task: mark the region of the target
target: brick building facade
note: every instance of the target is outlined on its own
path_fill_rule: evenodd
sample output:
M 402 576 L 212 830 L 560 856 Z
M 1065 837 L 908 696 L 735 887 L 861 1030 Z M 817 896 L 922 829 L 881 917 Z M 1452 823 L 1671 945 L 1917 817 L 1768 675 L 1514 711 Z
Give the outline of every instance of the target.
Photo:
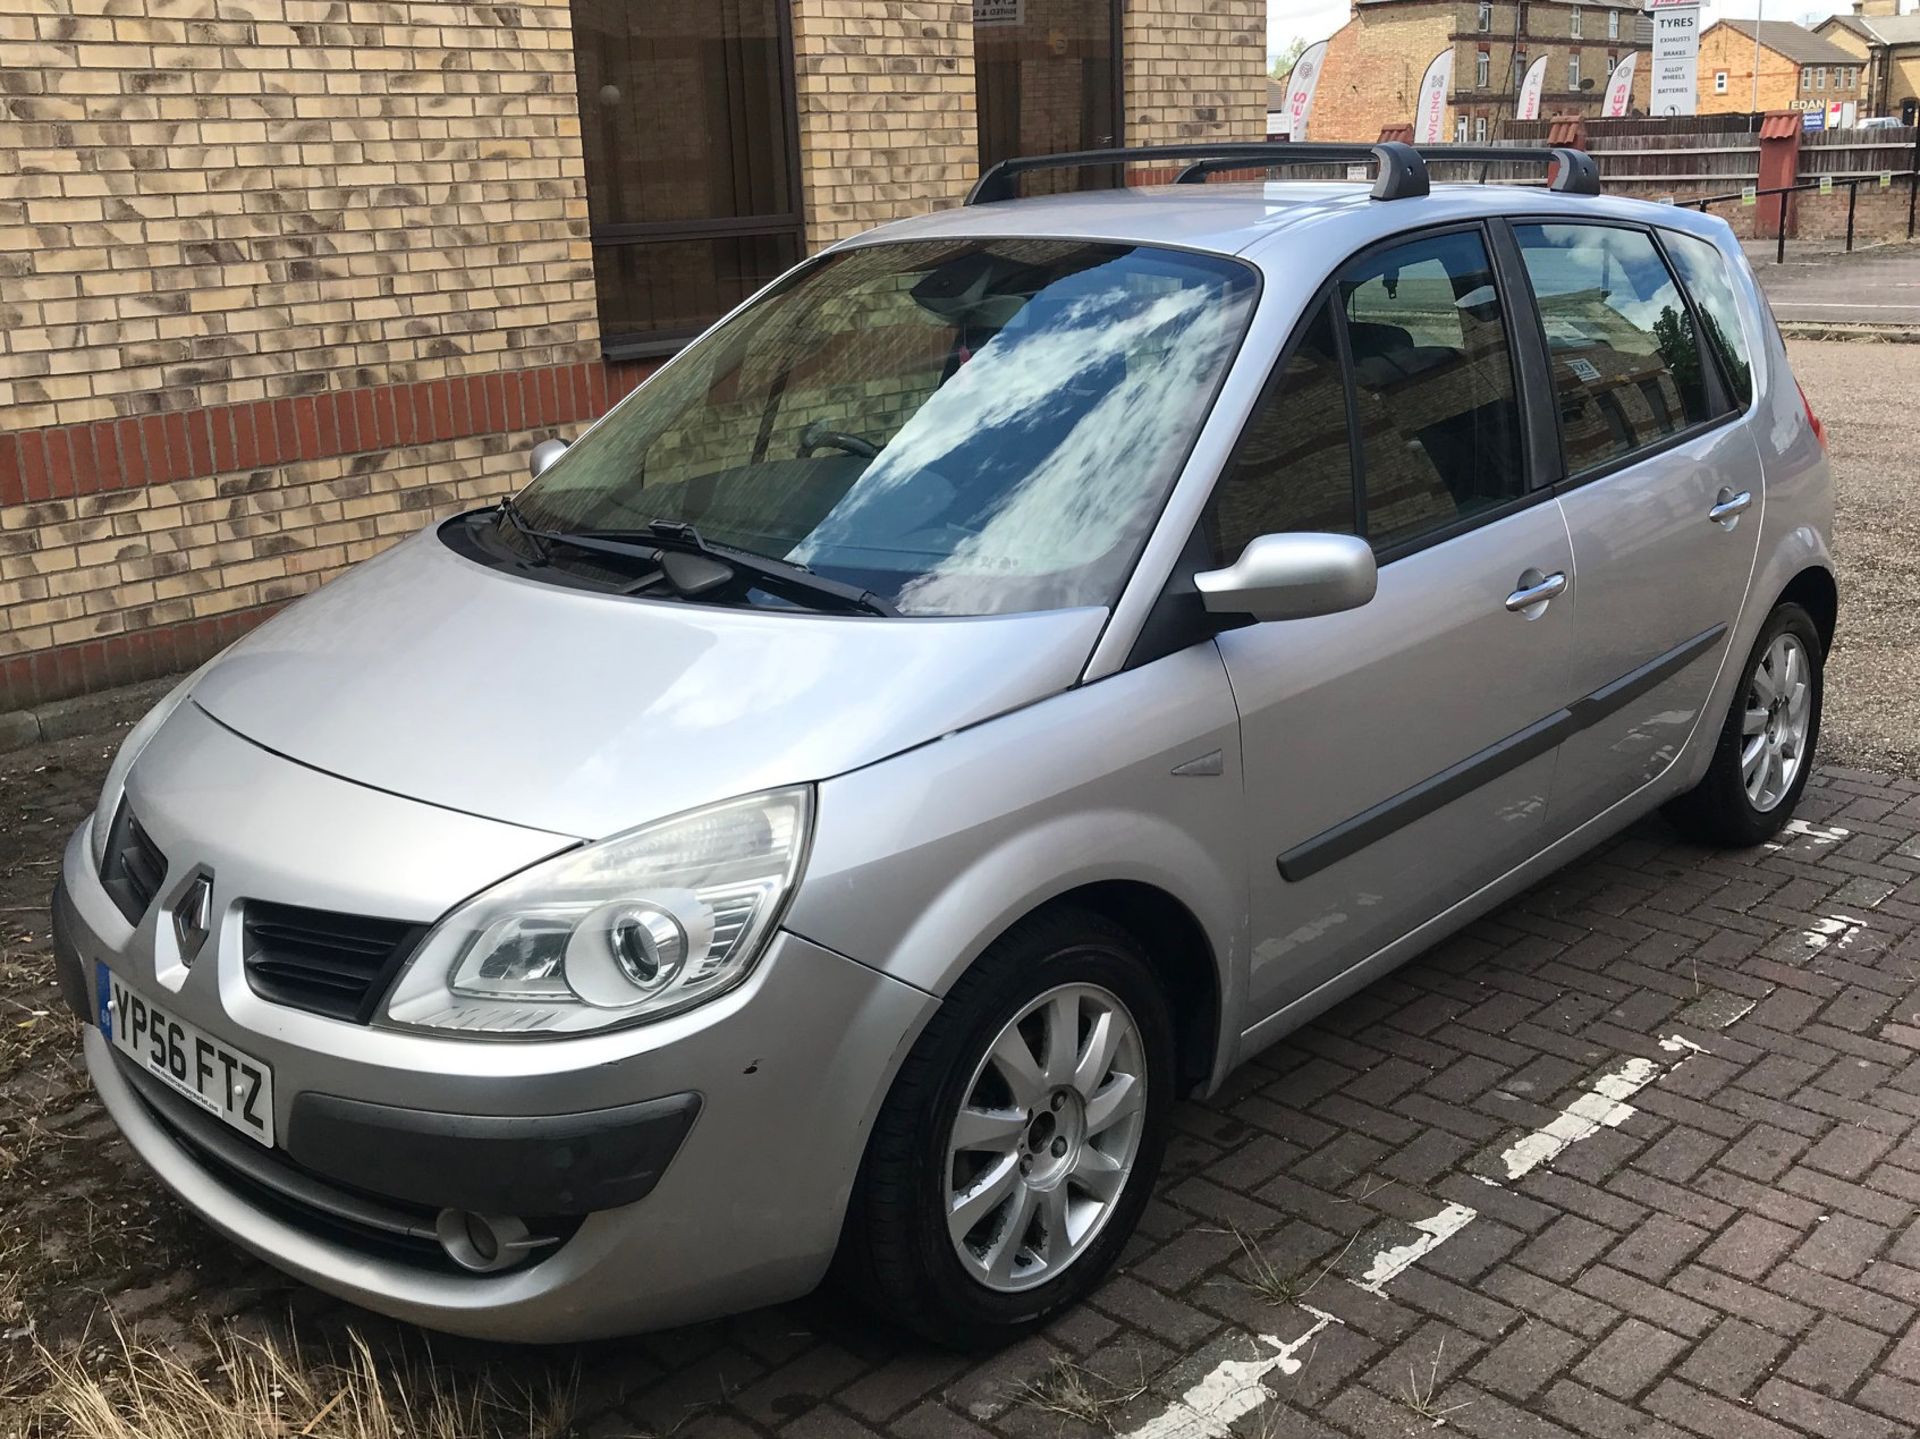
M 1455 53 L 1447 122 L 1449 138 L 1480 143 L 1501 136 L 1503 122 L 1512 120 L 1521 79 L 1528 66 L 1544 54 L 1548 60 L 1540 114 L 1598 115 L 1612 69 L 1629 54 L 1638 54 L 1631 97 L 1633 110 L 1644 114 L 1650 89 L 1650 29 L 1637 4 L 1561 0 L 1356 0 L 1350 21 L 1332 36 L 1311 120 L 1311 140 L 1377 140 L 1384 127 L 1412 122 L 1423 73 L 1434 56 L 1450 45 Z
M 0 712 L 191 665 L 291 598 L 438 515 L 492 500 L 520 484 L 529 445 L 594 417 L 701 324 L 806 252 L 881 221 L 957 201 L 985 159 L 1020 150 L 1264 133 L 1265 7 L 1261 0 L 531 0 L 512 6 L 254 0 L 245 19 L 217 19 L 196 0 L 0 0 Z
M 1857 13 L 1837 15 L 1815 26 L 1816 34 L 1846 51 L 1864 70 L 1861 103 L 1865 114 L 1899 118 L 1905 125 L 1920 122 L 1920 13 L 1897 14 L 1898 0 L 1858 0 Z
M 1867 96 L 1866 71 L 1860 59 L 1828 39 L 1790 21 L 1723 20 L 1709 27 L 1701 35 L 1698 63 L 1698 109 L 1701 114 L 1766 112 L 1775 110 L 1824 111 L 1831 102 L 1860 104 Z

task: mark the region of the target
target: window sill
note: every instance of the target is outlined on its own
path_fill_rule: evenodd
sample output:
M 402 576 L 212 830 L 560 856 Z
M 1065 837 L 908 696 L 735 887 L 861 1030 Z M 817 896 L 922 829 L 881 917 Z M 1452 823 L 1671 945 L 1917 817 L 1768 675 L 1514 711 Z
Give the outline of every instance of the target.
M 687 346 L 696 336 L 692 334 L 663 337 L 616 337 L 604 340 L 602 346 L 603 358 L 610 362 L 621 362 L 671 357 Z

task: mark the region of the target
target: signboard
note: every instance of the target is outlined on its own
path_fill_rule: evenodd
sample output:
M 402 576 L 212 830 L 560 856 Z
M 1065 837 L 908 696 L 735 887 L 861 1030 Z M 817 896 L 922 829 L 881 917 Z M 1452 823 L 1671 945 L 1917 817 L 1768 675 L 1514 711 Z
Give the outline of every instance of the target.
M 1818 192 L 1823 196 L 1830 196 L 1834 190 L 1834 181 L 1832 175 L 1827 175 L 1820 178 Z
M 1654 0 L 1652 15 L 1654 30 L 1650 102 L 1651 115 L 1692 115 L 1697 113 L 1697 63 L 1700 29 L 1700 6 L 1697 0 Z
M 1637 59 L 1637 52 L 1630 52 L 1616 66 L 1608 82 L 1601 114 L 1607 118 L 1619 118 L 1627 116 L 1630 109 L 1632 85 Z
M 1878 175 L 1878 188 L 1885 190 L 1891 188 L 1892 180 L 1892 172 L 1883 170 Z
M 1019 26 L 1025 23 L 1023 12 L 1025 0 L 973 0 L 973 22 L 976 27 L 1007 26 Z
M 1806 109 L 1803 113 L 1803 131 L 1822 131 L 1825 127 L 1825 113 L 1821 108 Z
M 1415 144 L 1437 144 L 1445 141 L 1445 118 L 1448 94 L 1451 88 L 1454 51 L 1450 46 L 1436 55 L 1427 68 L 1420 87 L 1414 126 Z
M 1292 141 L 1299 142 L 1307 139 L 1310 116 L 1328 45 L 1325 40 L 1310 46 L 1300 54 L 1288 77 L 1283 122 Z
M 1741 205 L 1749 207 L 1757 205 L 1757 186 L 1749 185 L 1743 187 L 1741 193 Z
M 1544 53 L 1530 65 L 1522 81 L 1516 107 L 1516 118 L 1522 120 L 1537 120 L 1539 116 L 1548 58 Z
M 1827 129 L 1838 129 L 1843 127 L 1843 104 L 1837 100 L 1827 104 L 1825 117 Z

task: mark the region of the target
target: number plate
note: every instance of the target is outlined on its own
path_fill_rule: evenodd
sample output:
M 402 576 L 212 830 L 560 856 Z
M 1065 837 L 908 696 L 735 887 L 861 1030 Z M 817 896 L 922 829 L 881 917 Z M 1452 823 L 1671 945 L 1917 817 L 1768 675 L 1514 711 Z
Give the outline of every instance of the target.
M 139 996 L 102 965 L 96 968 L 101 1028 L 112 1043 L 151 1074 L 267 1148 L 274 1145 L 271 1067 L 168 1013 L 166 1007 Z

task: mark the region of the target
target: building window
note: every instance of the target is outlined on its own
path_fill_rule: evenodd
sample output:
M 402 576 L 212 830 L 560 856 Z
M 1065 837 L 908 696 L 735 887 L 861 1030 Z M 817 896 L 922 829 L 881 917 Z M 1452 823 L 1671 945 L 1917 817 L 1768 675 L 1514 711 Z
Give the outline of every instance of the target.
M 1728 72 L 1724 70 L 1714 72 L 1713 88 L 1715 94 L 1725 94 L 1728 90 Z
M 1608 10 L 1608 39 L 1617 40 L 1620 34 L 1620 12 L 1616 10 Z
M 1475 87 L 1483 90 L 1488 88 L 1490 83 L 1491 57 L 1489 52 L 1483 49 L 1476 52 L 1475 67 Z
M 1466 143 L 1468 138 L 1468 120 L 1465 115 L 1457 117 L 1455 139 L 1456 143 Z
M 1488 137 L 1488 123 L 1485 116 L 1475 116 L 1473 124 L 1473 139 L 1475 144 L 1484 144 Z
M 1800 87 L 1801 91 L 1810 91 L 1812 87 L 1812 72 L 1811 67 L 1802 67 L 1799 73 Z
M 979 163 L 982 170 L 1006 158 L 1110 147 L 1122 143 L 1120 7 L 1109 0 L 1028 0 L 1022 4 L 975 8 L 1012 13 L 993 24 L 976 24 L 973 43 Z M 1076 190 L 1109 188 L 1120 180 L 1115 171 L 1096 168 L 1045 172 L 1025 178 L 1022 192 L 1032 195 Z
M 1480 0 L 1477 10 L 1477 29 L 1482 32 L 1491 32 L 1493 19 L 1493 11 L 1491 0 Z
M 1576 51 L 1569 54 L 1567 66 L 1567 86 L 1570 91 L 1578 91 L 1580 87 L 1580 54 Z
M 1582 38 L 1583 32 L 1583 16 L 1581 6 L 1575 5 L 1570 9 L 1569 28 L 1569 35 L 1573 38 Z
M 1823 66 L 1815 69 L 1815 89 L 1823 91 L 1827 89 L 1828 69 Z
M 736 0 L 723 6 L 704 0 L 668 0 L 638 5 L 622 0 L 573 0 L 571 7 L 593 265 L 603 343 L 611 356 L 668 352 L 800 259 L 803 251 L 789 5 L 783 0 Z

